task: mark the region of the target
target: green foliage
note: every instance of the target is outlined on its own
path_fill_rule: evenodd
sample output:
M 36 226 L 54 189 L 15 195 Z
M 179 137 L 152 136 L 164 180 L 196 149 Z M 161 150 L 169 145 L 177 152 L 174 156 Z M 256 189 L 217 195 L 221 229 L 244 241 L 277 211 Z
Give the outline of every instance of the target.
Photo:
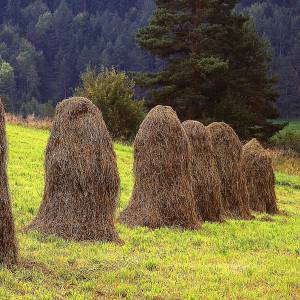
M 286 150 L 292 150 L 296 152 L 300 153 L 300 123 L 299 121 L 297 122 L 292 122 L 286 129 L 281 131 L 274 136 L 272 138 L 270 141 L 271 145 L 275 146 L 279 148 L 282 148 Z
M 278 104 L 282 117 L 289 119 L 300 116 L 300 92 L 299 88 L 300 82 L 300 35 L 299 26 L 300 6 L 299 1 L 266 0 L 262 1 L 258 0 L 242 0 L 240 6 L 244 12 L 250 15 L 256 23 L 256 27 L 260 35 L 266 37 L 269 41 L 272 48 L 273 59 L 272 66 L 272 71 L 279 75 L 279 82 L 276 89 L 280 92 L 280 97 Z
M 104 299 L 166 299 L 298 299 L 300 294 L 299 272 L 300 247 L 299 240 L 300 216 L 300 190 L 294 187 L 300 184 L 300 177 L 281 174 L 277 178 L 277 194 L 282 214 L 275 216 L 257 215 L 256 220 L 248 221 L 230 220 L 221 224 L 206 223 L 199 231 L 184 231 L 176 229 L 165 229 L 152 230 L 145 228 L 131 228 L 118 224 L 117 229 L 125 243 L 121 246 L 107 243 L 78 243 L 67 241 L 54 237 L 46 237 L 36 232 L 22 233 L 21 229 L 31 221 L 36 214 L 43 195 L 44 173 L 43 168 L 45 148 L 49 135 L 47 131 L 8 125 L 9 155 L 10 159 L 8 169 L 13 208 L 20 245 L 20 264 L 12 271 L 0 269 L 0 298 L 4 300 L 13 299 L 83 299 L 87 300 Z M 127 206 L 133 186 L 133 176 L 132 172 L 133 156 L 132 147 L 115 144 L 121 181 L 121 197 L 117 214 Z
M 40 103 L 45 103 L 49 100 L 55 104 L 62 99 L 71 95 L 80 80 L 80 75 L 88 66 L 97 67 L 104 65 L 108 67 L 115 65 L 119 70 L 146 72 L 155 72 L 165 65 L 161 60 L 154 57 L 136 45 L 134 38 L 137 31 L 147 24 L 155 8 L 155 0 L 36 0 L 10 0 L 0 2 L 0 55 L 4 61 L 10 64 L 14 71 L 15 87 L 13 97 L 9 97 L 9 110 L 19 114 L 22 103 L 30 101 L 33 97 Z M 277 89 L 281 95 L 277 104 L 283 117 L 288 118 L 300 116 L 299 93 L 300 64 L 299 53 L 299 17 L 300 7 L 298 1 L 284 0 L 259 0 L 225 1 L 223 7 L 219 9 L 217 5 L 223 5 L 219 0 L 203 0 L 198 2 L 208 6 L 213 2 L 214 25 L 207 28 L 210 35 L 207 40 L 203 34 L 203 27 L 197 34 L 206 40 L 198 46 L 205 52 L 208 48 L 231 52 L 220 43 L 231 40 L 233 46 L 241 46 L 236 48 L 234 56 L 224 58 L 213 52 L 200 57 L 191 57 L 191 61 L 177 65 L 191 76 L 187 79 L 176 75 L 170 70 L 171 79 L 176 83 L 166 85 L 166 95 L 176 87 L 185 85 L 200 67 L 201 77 L 195 77 L 193 86 L 179 91 L 174 100 L 165 100 L 171 103 L 176 100 L 181 108 L 188 102 L 202 115 L 214 115 L 213 109 L 219 100 L 215 97 L 217 91 L 220 96 L 224 93 L 224 80 L 229 72 L 235 78 L 230 87 L 240 85 L 239 74 L 232 73 L 232 61 L 239 63 L 241 58 L 249 58 L 246 50 L 251 44 L 244 44 L 225 23 L 228 18 L 223 14 L 225 6 L 232 7 L 240 1 L 239 9 L 244 9 L 254 18 L 258 32 L 269 40 L 274 58 L 272 62 L 272 73 L 279 73 L 279 82 Z M 180 9 L 190 3 L 196 3 L 196 0 L 176 0 L 172 5 Z M 255 67 L 249 75 L 250 66 L 240 70 L 245 78 L 249 74 L 248 83 L 256 73 Z M 170 36 L 156 46 L 166 47 L 173 40 Z M 166 18 L 167 22 L 172 21 L 173 15 L 162 14 L 161 23 Z M 157 36 L 161 33 L 154 23 L 151 30 Z M 174 50 L 180 50 L 183 39 L 177 41 Z M 157 1 L 158 4 L 163 3 L 165 10 L 172 1 Z M 194 40 L 196 36 L 191 35 L 186 37 L 186 41 Z M 183 26 L 180 30 L 189 30 L 189 24 Z M 251 61 L 255 55 L 247 61 L 253 66 L 257 63 Z M 198 89 L 202 90 L 201 97 L 197 98 Z M 232 27 L 243 27 L 233 22 Z M 154 38 L 148 46 L 153 48 Z M 162 80 L 169 78 L 167 72 Z M 252 91 L 260 90 L 252 86 Z M 183 25 L 185 15 L 181 16 Z M 199 64 L 195 61 L 205 59 Z M 195 110 L 191 108 L 191 114 Z M 206 113 L 207 108 L 210 112 Z
M 21 103 L 20 111 L 19 111 L 22 116 L 25 117 L 29 115 L 34 115 L 35 117 L 42 118 L 53 117 L 55 109 L 53 104 L 49 101 L 45 103 L 40 103 L 34 98 L 30 101 Z
M 14 71 L 12 67 L 9 63 L 5 62 L 0 56 L 0 98 L 5 102 L 9 109 L 12 104 L 14 100 L 14 93 L 16 84 L 15 82 L 15 78 Z
M 9 100 L 9 111 L 16 113 L 24 113 L 24 107 L 34 98 L 42 105 L 50 101 L 55 104 L 63 99 L 72 95 L 74 89 L 79 83 L 81 74 L 88 66 L 97 67 L 103 65 L 107 66 L 115 65 L 118 69 L 131 71 L 151 69 L 155 69 L 155 60 L 138 48 L 134 40 L 135 31 L 146 23 L 152 11 L 154 5 L 152 0 L 132 0 L 128 1 L 102 0 L 77 1 L 73 0 L 29 0 L 25 1 L 12 0 L 0 2 L 0 55 L 14 70 L 15 79 L 14 98 Z
M 157 104 L 173 105 L 182 120 L 191 119 L 197 119 L 202 121 L 209 118 L 212 120 L 225 121 L 232 125 L 242 138 L 255 137 L 265 139 L 273 135 L 279 128 L 273 126 L 267 119 L 277 117 L 278 113 L 273 104 L 278 96 L 272 88 L 276 80 L 268 75 L 270 64 L 270 58 L 265 41 L 257 37 L 254 27 L 249 24 L 248 18 L 233 11 L 238 0 L 217 1 L 208 0 L 201 3 L 197 1 L 172 1 L 156 0 L 157 9 L 148 26 L 140 30 L 137 35 L 138 44 L 155 56 L 165 61 L 164 69 L 155 73 L 136 74 L 137 84 L 148 91 L 148 106 L 151 107 Z M 259 131 L 254 130 L 259 127 Z
M 144 103 L 140 100 L 138 101 L 134 99 L 135 82 L 129 78 L 125 72 L 119 72 L 115 69 L 102 68 L 100 72 L 93 70 L 87 70 L 81 77 L 83 85 L 76 90 L 76 94 L 80 96 L 86 97 L 99 107 L 102 112 L 105 121 L 112 136 L 117 139 L 128 140 L 132 139 L 138 130 L 140 124 L 144 117 Z

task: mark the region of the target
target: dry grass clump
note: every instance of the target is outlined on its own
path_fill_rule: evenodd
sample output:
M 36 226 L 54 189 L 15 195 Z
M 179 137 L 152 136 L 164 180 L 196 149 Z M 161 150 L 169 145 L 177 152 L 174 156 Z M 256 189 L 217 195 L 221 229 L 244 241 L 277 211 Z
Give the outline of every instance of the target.
M 245 175 L 241 168 L 240 161 L 242 153 L 242 145 L 234 130 L 227 124 L 220 122 L 222 123 L 213 123 L 208 126 L 207 129 L 212 139 L 212 144 L 218 170 L 222 185 L 222 197 L 223 201 L 222 205 L 226 216 L 234 218 L 246 219 L 250 219 L 252 218 L 249 205 L 249 196 L 247 190 Z
M 243 148 L 242 161 L 242 167 L 245 171 L 247 183 L 248 190 L 250 199 L 250 208 L 255 211 L 265 213 L 263 212 L 274 214 L 278 212 L 276 201 L 275 186 L 275 178 L 272 166 L 272 162 L 270 158 L 265 150 L 255 138 L 250 141 Z
M 98 108 L 88 100 L 84 98 L 71 98 L 61 102 L 57 107 L 52 130 L 47 147 L 45 164 L 46 172 L 44 197 L 37 216 L 27 229 L 34 229 L 46 234 L 53 234 L 68 239 L 79 241 L 88 240 L 119 241 L 114 224 L 114 218 L 119 192 L 120 183 L 116 161 L 111 138 Z
M 189 229 L 193 229 L 198 228 L 200 219 L 197 217 L 196 208 L 196 204 L 193 196 L 191 174 L 191 151 L 188 138 L 175 112 L 171 107 L 163 106 L 157 106 L 151 110 L 143 122 L 136 137 L 134 144 L 134 168 L 135 182 L 132 197 L 129 206 L 120 214 L 120 221 L 130 226 L 146 226 L 152 228 L 157 228 L 165 226 L 178 226 Z
M 42 118 L 44 119 L 38 118 L 34 117 L 36 116 L 30 115 L 25 118 L 11 114 L 7 113 L 5 116 L 6 122 L 11 124 L 18 125 L 25 127 L 31 127 L 39 129 L 43 129 L 48 130 L 52 128 L 52 119 L 48 118 Z
M 272 160 L 273 168 L 275 171 L 284 173 L 290 175 L 300 175 L 300 154 L 295 152 L 294 151 L 289 149 L 290 150 L 278 149 L 274 148 L 272 149 L 265 149 L 268 155 Z
M 18 253 L 17 244 L 15 234 L 15 227 L 13 218 L 9 192 L 8 182 L 6 170 L 7 158 L 7 146 L 5 125 L 4 108 L 2 103 L 0 99 L 0 265 L 8 266 L 9 267 L 17 263 L 17 259 Z
M 182 124 L 189 138 L 191 146 L 192 158 L 191 157 L 192 167 L 192 171 L 193 189 L 197 207 L 197 210 L 201 217 L 205 221 L 223 221 L 222 215 L 223 211 L 222 208 L 222 202 L 221 183 L 212 149 L 211 137 L 210 137 L 205 126 L 199 122 L 195 121 L 187 121 Z

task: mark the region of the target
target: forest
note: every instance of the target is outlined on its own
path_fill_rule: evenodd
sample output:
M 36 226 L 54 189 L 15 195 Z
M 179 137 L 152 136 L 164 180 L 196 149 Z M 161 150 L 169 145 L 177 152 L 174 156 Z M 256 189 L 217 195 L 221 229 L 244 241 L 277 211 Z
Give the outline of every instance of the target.
M 54 106 L 60 100 L 73 94 L 75 88 L 79 85 L 81 73 L 85 71 L 87 67 L 114 66 L 118 69 L 128 72 L 135 71 L 153 71 L 159 69 L 162 62 L 137 46 L 135 39 L 136 32 L 147 24 L 155 8 L 153 0 L 91 0 L 87 1 L 61 0 L 52 1 L 48 0 L 8 0 L 0 2 L 0 94 L 6 103 L 7 109 L 12 112 L 24 115 L 34 113 L 40 116 L 51 114 Z M 300 55 L 299 48 L 300 44 L 299 19 L 300 5 L 295 1 L 279 1 L 272 0 L 262 1 L 244 0 L 235 8 L 253 17 L 258 33 L 269 41 L 271 52 L 273 56 L 271 73 L 279 77 L 277 88 L 280 94 L 277 104 L 283 118 L 294 118 L 300 115 Z

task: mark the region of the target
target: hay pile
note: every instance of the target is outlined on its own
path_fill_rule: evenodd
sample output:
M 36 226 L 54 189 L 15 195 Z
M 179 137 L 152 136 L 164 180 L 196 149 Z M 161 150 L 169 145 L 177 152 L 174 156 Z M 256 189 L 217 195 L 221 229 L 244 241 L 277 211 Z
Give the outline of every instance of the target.
M 228 125 L 224 123 L 213 123 L 206 127 L 211 136 L 212 140 L 213 149 L 222 186 L 222 195 L 223 203 L 222 203 L 225 215 L 231 218 L 250 219 L 252 218 L 249 205 L 249 197 L 246 184 L 245 175 L 241 168 L 240 160 L 242 153 L 242 145 L 238 137 L 232 128 Z
M 205 126 L 199 122 L 195 121 L 187 121 L 182 124 L 188 136 L 191 145 L 192 157 L 191 161 L 192 163 L 192 169 L 193 189 L 198 212 L 204 221 L 223 221 L 222 214 L 223 213 L 222 206 L 221 182 L 212 149 L 211 137 L 210 137 Z
M 7 154 L 7 146 L 5 125 L 4 108 L 2 103 L 0 99 L 0 265 L 4 265 L 9 267 L 17 263 L 17 256 L 18 252 L 16 239 L 15 234 L 15 227 L 13 218 L 8 185 L 8 181 L 6 172 Z
M 146 226 L 152 228 L 157 228 L 165 226 L 179 226 L 184 228 L 193 229 L 198 228 L 200 220 L 197 216 L 195 201 L 193 195 L 191 177 L 191 151 L 187 136 L 175 112 L 172 108 L 165 106 L 157 106 L 150 111 L 141 126 L 134 143 L 134 169 L 135 181 L 133 193 L 129 206 L 120 214 L 120 221 L 130 226 Z
M 276 201 L 275 186 L 275 178 L 271 159 L 268 155 L 265 150 L 255 138 L 250 141 L 243 148 L 242 161 L 242 167 L 245 172 L 246 178 L 250 201 L 250 208 L 255 211 L 260 212 L 264 212 L 274 214 L 278 212 Z
M 44 197 L 37 216 L 27 229 L 37 230 L 45 234 L 52 234 L 67 239 L 79 241 L 90 240 L 113 241 L 119 241 L 114 224 L 114 218 L 119 192 L 120 182 L 111 138 L 98 108 L 85 98 L 71 98 L 61 102 L 57 107 L 51 135 L 47 147 L 45 164 L 46 172 Z

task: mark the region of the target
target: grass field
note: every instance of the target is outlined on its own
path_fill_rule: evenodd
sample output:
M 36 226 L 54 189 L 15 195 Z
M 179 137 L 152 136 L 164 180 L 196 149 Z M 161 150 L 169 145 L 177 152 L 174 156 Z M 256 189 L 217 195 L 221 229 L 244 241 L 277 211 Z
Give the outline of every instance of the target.
M 300 120 L 287 121 L 283 120 L 278 120 L 274 122 L 277 123 L 282 123 L 289 122 L 288 126 L 285 127 L 283 131 L 295 132 L 300 133 Z
M 0 299 L 72 299 L 76 300 L 103 299 L 249 299 L 300 299 L 300 174 L 287 174 L 280 172 L 277 176 L 277 192 L 281 214 L 274 217 L 259 214 L 254 221 L 229 221 L 224 224 L 204 224 L 200 231 L 184 231 L 177 229 L 162 229 L 153 231 L 145 228 L 130 229 L 118 224 L 117 229 L 125 243 L 121 245 L 94 243 L 73 243 L 54 237 L 44 237 L 35 232 L 23 234 L 19 230 L 34 217 L 42 198 L 44 181 L 43 176 L 43 155 L 48 136 L 47 131 L 8 125 L 8 134 L 10 150 L 9 175 L 13 206 L 20 246 L 20 264 L 14 271 L 0 270 Z M 127 205 L 132 188 L 132 148 L 127 146 L 116 145 L 122 188 L 118 212 Z

